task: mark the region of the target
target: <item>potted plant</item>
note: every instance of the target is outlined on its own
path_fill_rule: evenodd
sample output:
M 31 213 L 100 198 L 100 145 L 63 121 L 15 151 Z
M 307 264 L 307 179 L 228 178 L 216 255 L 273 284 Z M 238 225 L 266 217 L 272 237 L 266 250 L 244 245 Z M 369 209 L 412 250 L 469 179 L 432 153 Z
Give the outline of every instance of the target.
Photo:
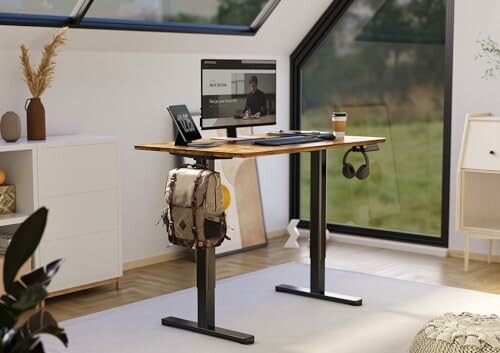
M 46 223 L 48 210 L 43 207 L 36 211 L 21 224 L 13 236 L 4 258 L 3 280 L 6 293 L 0 296 L 0 330 L 1 334 L 0 353 L 23 353 L 28 352 L 43 353 L 44 349 L 39 334 L 49 334 L 55 336 L 67 347 L 68 341 L 66 334 L 49 312 L 39 308 L 39 304 L 48 296 L 47 288 L 51 280 L 58 270 L 62 262 L 61 259 L 52 262 L 46 266 L 38 268 L 16 280 L 16 275 L 23 264 L 30 258 L 40 242 Z
M 28 48 L 23 43 L 21 46 L 21 66 L 25 81 L 30 91 L 32 97 L 27 100 L 25 106 L 27 113 L 27 140 L 45 140 L 46 136 L 45 127 L 45 110 L 40 98 L 46 89 L 50 87 L 54 79 L 55 67 L 55 63 L 54 59 L 57 54 L 58 47 L 64 44 L 66 40 L 66 34 L 68 27 L 62 27 L 58 34 L 54 36 L 52 40 L 43 47 L 41 62 L 38 66 L 32 67 L 30 60 L 30 56 Z

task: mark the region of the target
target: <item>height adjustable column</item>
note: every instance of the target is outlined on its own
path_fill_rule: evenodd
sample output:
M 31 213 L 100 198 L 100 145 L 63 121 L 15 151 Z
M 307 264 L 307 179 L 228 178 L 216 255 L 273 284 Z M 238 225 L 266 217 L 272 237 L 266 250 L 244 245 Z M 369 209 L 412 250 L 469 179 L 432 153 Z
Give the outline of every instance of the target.
M 327 169 L 326 150 L 320 150 L 311 152 L 311 173 L 310 198 L 310 288 L 306 288 L 283 284 L 276 286 L 276 291 L 282 292 L 320 299 L 358 306 L 362 304 L 361 298 L 344 295 L 325 291 L 325 269 L 326 247 L 326 174 Z

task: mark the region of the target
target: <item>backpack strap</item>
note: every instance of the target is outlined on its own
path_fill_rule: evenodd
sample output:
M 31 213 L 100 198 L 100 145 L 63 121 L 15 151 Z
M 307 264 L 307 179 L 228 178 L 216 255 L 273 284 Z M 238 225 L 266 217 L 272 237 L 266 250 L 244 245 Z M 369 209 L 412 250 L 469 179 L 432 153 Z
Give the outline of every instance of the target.
M 171 212 L 171 211 L 173 204 L 173 200 L 175 189 L 177 178 L 177 177 L 176 173 L 172 173 L 171 177 L 168 183 L 170 186 L 170 193 L 169 197 L 167 201 L 168 205 L 168 226 L 170 230 L 170 232 L 173 238 L 175 238 L 175 227 L 172 221 Z
M 201 180 L 203 174 L 205 170 L 201 170 L 198 174 L 195 180 L 194 185 L 191 204 L 193 221 L 192 222 L 192 231 L 194 236 L 194 240 L 198 248 L 198 232 L 196 224 L 196 219 L 197 197 L 197 193 Z

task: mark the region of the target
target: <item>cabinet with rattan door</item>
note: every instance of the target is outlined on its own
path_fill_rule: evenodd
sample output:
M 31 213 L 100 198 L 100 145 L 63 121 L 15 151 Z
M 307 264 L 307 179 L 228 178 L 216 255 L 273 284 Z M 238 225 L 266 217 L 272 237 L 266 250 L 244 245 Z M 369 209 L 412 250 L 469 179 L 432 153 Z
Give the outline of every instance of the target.
M 468 271 L 471 238 L 486 240 L 488 245 L 487 260 L 491 263 L 493 241 L 500 238 L 500 216 L 498 212 L 500 208 L 500 117 L 493 117 L 489 113 L 483 114 L 468 114 L 466 119 L 457 174 L 457 229 L 465 232 L 464 263 L 465 271 Z

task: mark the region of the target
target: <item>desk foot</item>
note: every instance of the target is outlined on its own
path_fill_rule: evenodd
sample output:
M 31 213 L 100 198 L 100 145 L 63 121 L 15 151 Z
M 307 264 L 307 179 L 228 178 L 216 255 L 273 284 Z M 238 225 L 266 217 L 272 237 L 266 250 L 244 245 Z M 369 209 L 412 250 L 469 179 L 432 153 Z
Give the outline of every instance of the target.
M 362 306 L 362 299 L 357 297 L 328 292 L 319 293 L 313 292 L 308 288 L 299 287 L 283 284 L 275 287 L 276 291 L 286 293 L 292 294 L 324 300 L 355 306 Z
M 254 343 L 254 336 L 247 334 L 239 332 L 217 327 L 212 328 L 207 328 L 199 327 L 197 322 L 186 320 L 180 318 L 172 317 L 167 317 L 162 319 L 162 325 L 169 326 L 190 331 L 207 335 L 232 341 L 242 344 L 248 345 Z

